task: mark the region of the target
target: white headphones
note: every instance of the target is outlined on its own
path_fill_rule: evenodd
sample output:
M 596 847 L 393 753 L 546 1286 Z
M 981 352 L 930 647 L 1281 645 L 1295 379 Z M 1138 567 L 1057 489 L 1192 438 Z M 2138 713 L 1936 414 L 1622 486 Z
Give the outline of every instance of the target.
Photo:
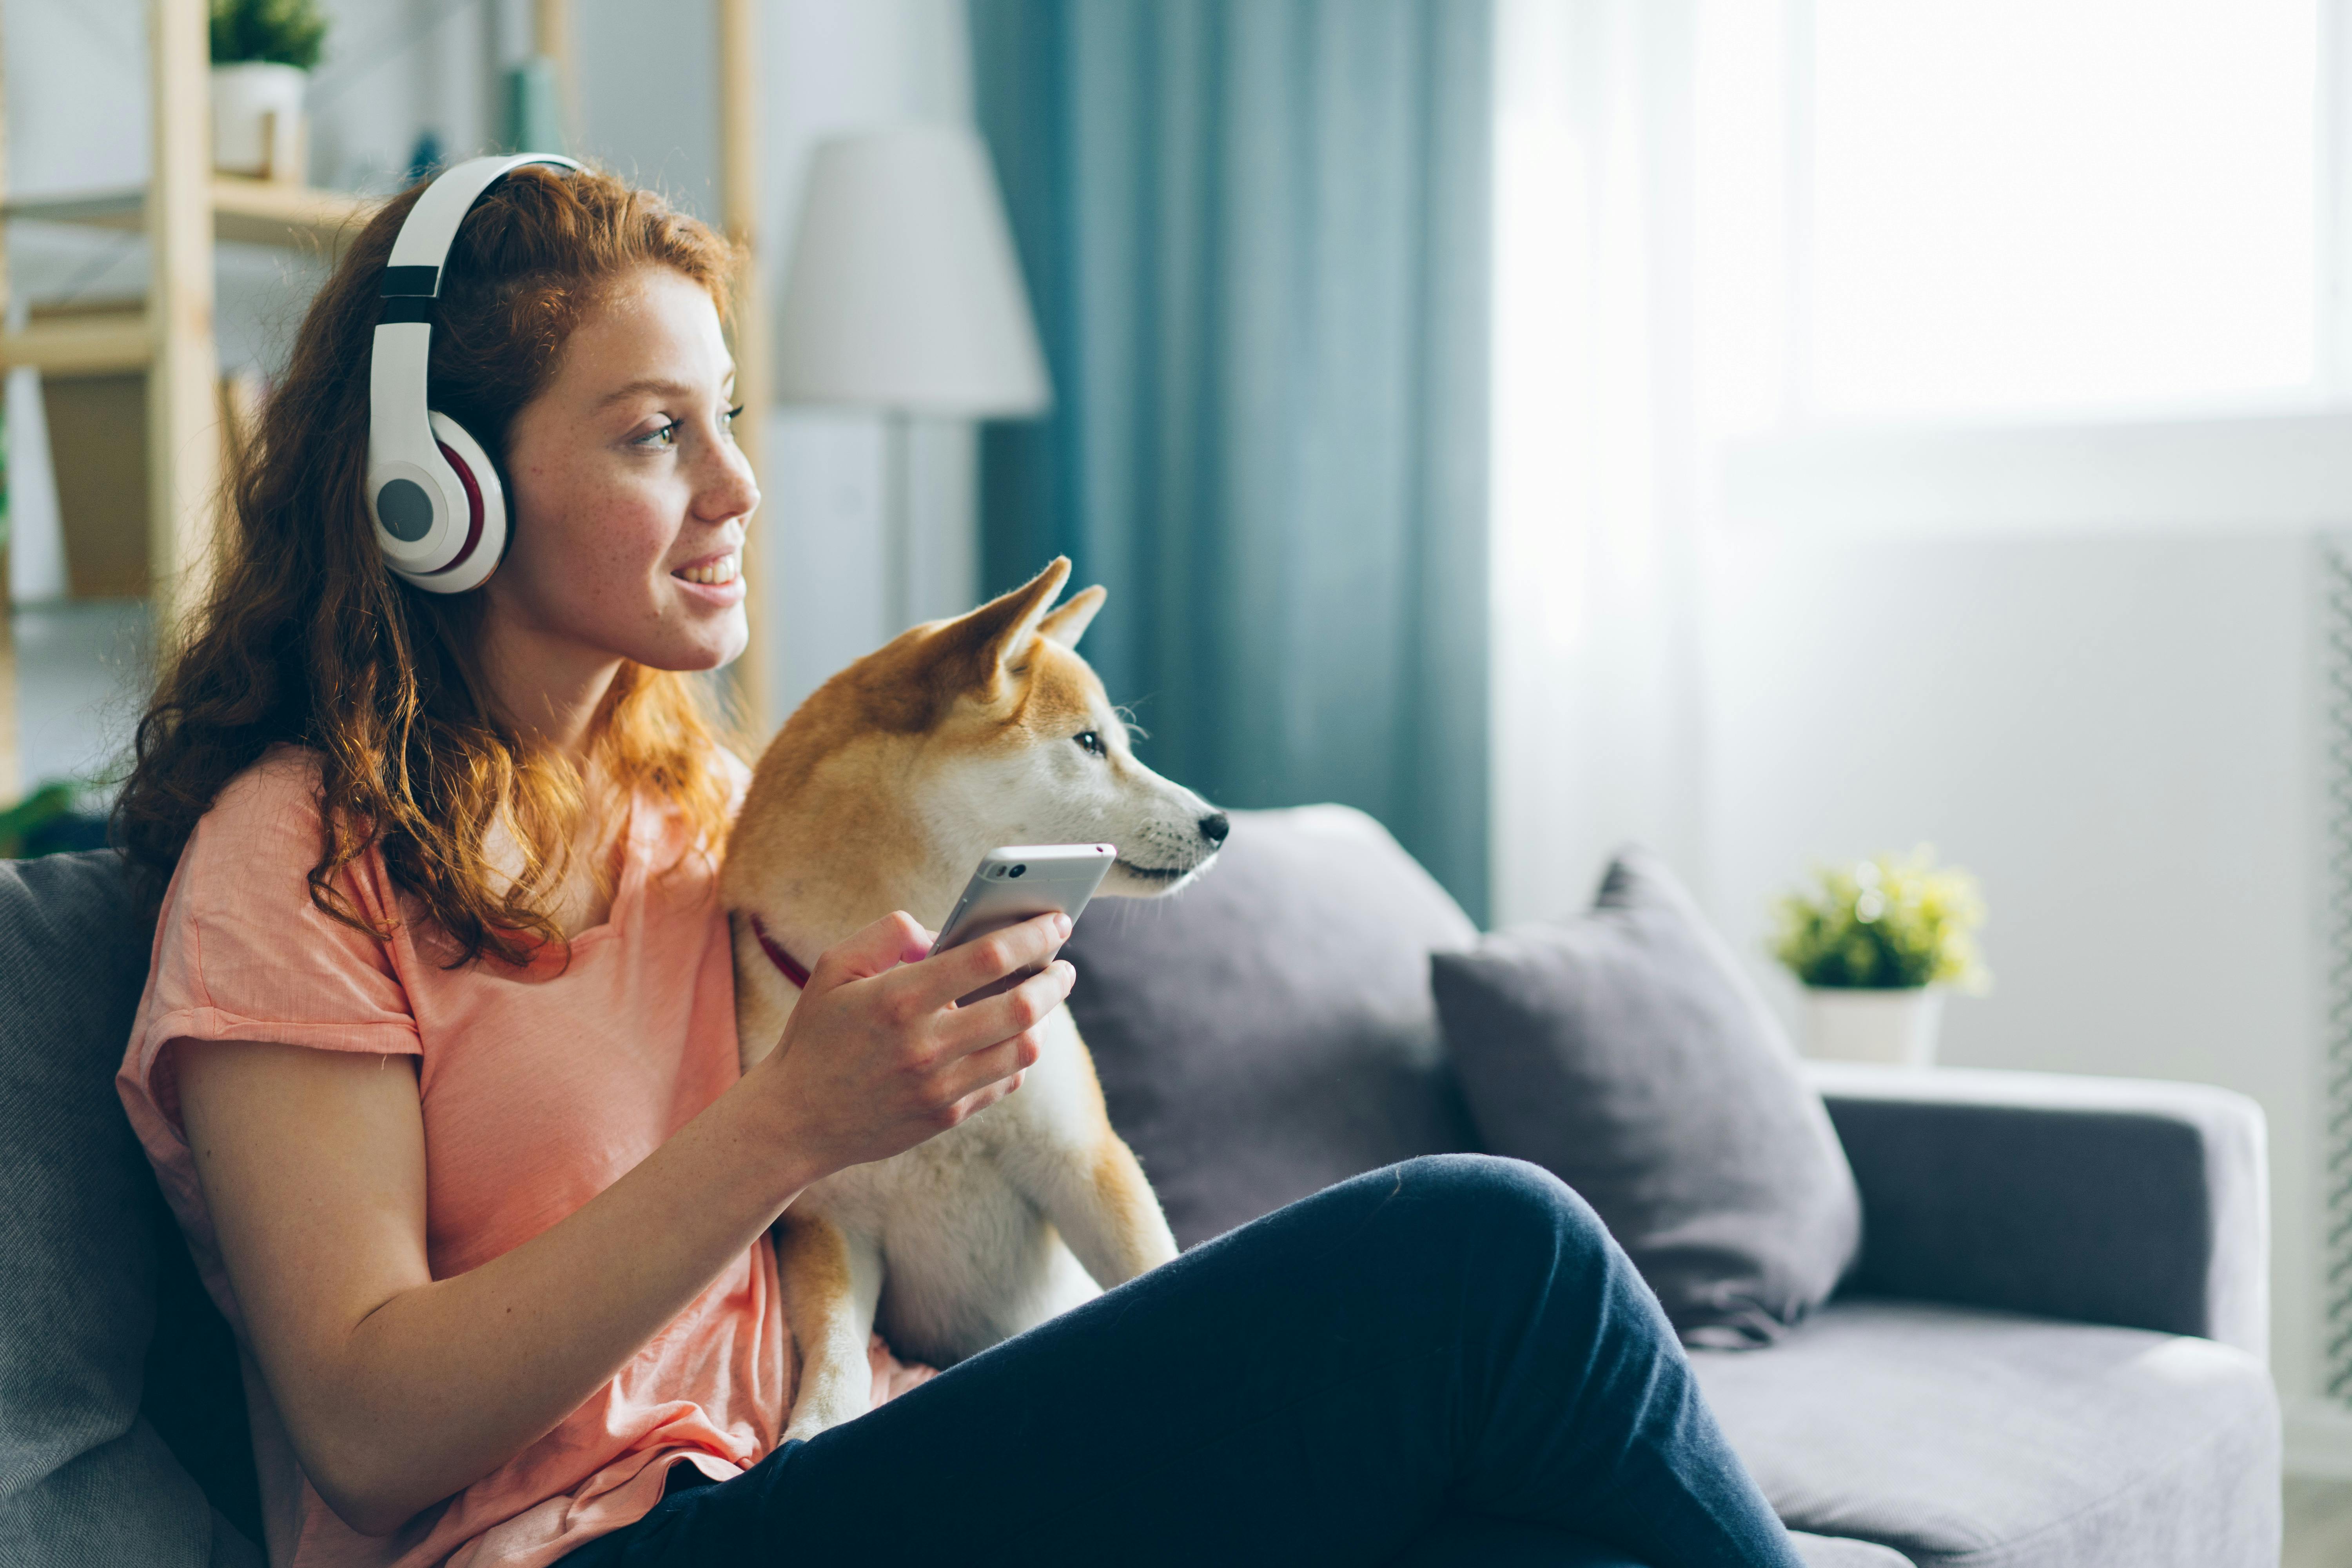
M 377 541 L 394 572 L 421 588 L 436 593 L 460 593 L 478 587 L 492 574 L 504 553 L 508 534 L 505 501 L 496 469 L 478 441 L 452 418 L 428 408 L 427 376 L 433 301 L 437 298 L 446 257 L 466 215 L 487 190 L 516 168 L 535 163 L 579 169 L 575 161 L 554 154 L 526 153 L 470 159 L 442 173 L 415 203 L 393 245 L 382 283 L 383 314 L 374 331 L 370 370 L 370 437 L 365 486 Z

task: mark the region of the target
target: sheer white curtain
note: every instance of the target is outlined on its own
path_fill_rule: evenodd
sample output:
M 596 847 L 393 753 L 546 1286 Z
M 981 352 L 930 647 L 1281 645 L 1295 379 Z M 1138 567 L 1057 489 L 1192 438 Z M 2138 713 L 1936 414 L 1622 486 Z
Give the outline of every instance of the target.
M 1699 402 L 1696 353 L 1696 89 L 1700 9 L 1696 0 L 1499 0 L 1496 33 L 1493 420 L 1493 916 L 1496 924 L 1582 907 L 1611 847 L 1631 837 L 1647 842 L 1704 884 L 1696 639 Z

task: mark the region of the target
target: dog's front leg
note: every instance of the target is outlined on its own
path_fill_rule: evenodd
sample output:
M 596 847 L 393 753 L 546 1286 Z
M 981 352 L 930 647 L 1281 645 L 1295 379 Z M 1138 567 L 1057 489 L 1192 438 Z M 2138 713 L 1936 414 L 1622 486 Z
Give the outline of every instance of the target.
M 999 1157 L 1007 1175 L 1054 1226 L 1087 1274 L 1103 1289 L 1110 1289 L 1176 1257 L 1177 1247 L 1160 1206 L 1132 1152 L 1112 1129 L 1090 1057 L 1066 1011 L 1058 1011 L 1046 1021 L 1045 1049 L 1021 1096 L 1004 1103 L 1024 1133 L 1005 1141 Z
M 778 1226 L 778 1270 L 785 1313 L 802 1359 L 785 1439 L 805 1439 L 866 1412 L 870 1403 L 872 1374 L 866 1352 L 884 1273 L 879 1250 L 874 1240 L 816 1215 L 787 1213 Z
M 1042 1150 L 1022 1164 L 1018 1181 L 1096 1282 L 1107 1290 L 1176 1257 L 1178 1250 L 1164 1215 L 1132 1152 L 1106 1124 L 1090 1144 Z

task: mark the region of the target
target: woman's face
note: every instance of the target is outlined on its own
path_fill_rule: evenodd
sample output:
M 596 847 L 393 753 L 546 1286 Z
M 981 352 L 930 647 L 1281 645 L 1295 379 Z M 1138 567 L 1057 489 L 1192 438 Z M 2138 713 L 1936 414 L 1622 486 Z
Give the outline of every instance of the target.
M 487 585 L 490 635 L 502 678 L 537 678 L 556 688 L 625 658 L 661 670 L 711 669 L 737 657 L 747 644 L 740 551 L 760 493 L 730 432 L 732 366 L 713 301 L 696 282 L 667 268 L 650 268 L 614 286 L 563 344 L 551 384 L 515 416 L 508 442 L 511 542 L 506 558 Z

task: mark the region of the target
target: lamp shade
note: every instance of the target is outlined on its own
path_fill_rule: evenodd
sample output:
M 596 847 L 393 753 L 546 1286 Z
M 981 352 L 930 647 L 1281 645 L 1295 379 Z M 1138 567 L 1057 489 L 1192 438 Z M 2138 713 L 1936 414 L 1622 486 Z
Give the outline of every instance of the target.
M 813 158 L 780 315 L 775 384 L 781 400 L 976 418 L 1036 414 L 1050 405 L 1051 391 L 997 185 L 984 150 L 974 134 L 951 126 L 910 125 L 832 139 L 818 146 Z

